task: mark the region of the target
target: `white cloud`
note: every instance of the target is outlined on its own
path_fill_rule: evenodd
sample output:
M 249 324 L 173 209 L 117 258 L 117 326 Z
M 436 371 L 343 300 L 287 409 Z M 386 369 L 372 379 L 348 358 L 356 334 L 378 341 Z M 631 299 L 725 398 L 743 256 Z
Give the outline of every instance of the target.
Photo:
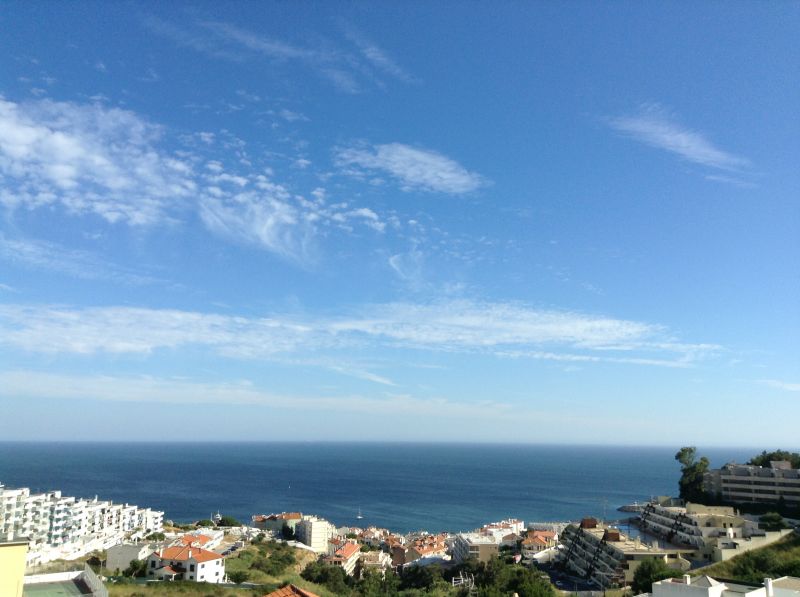
M 749 160 L 720 149 L 707 139 L 703 133 L 688 129 L 675 121 L 660 105 L 644 105 L 639 114 L 632 116 L 624 116 L 611 119 L 609 124 L 617 130 L 650 146 L 668 151 L 677 155 L 688 161 L 710 167 L 730 171 L 737 171 L 750 165 Z
M 323 197 L 310 202 L 266 178 L 250 161 L 243 142 L 222 131 L 218 135 L 204 131 L 190 136 L 192 151 L 166 152 L 163 128 L 150 123 L 131 112 L 94 104 L 86 105 L 45 100 L 18 104 L 0 98 L 0 204 L 10 209 L 36 209 L 58 204 L 74 215 L 96 214 L 110 222 L 143 227 L 182 220 L 187 211 L 197 211 L 208 230 L 229 239 L 250 243 L 297 262 L 305 262 L 312 255 L 312 245 L 322 225 L 348 231 L 356 224 L 382 232 L 385 226 L 376 212 L 367 208 L 328 205 Z M 50 261 L 60 256 L 40 243 L 35 258 L 30 247 L 18 257 L 43 264 L 45 250 Z M 60 261 L 71 262 L 70 271 L 89 270 L 87 256 L 64 254 Z M 222 150 L 239 161 L 232 170 L 213 152 Z M 297 165 L 305 167 L 311 163 L 301 159 Z
M 93 213 L 109 221 L 140 225 L 165 221 L 167 207 L 188 198 L 196 189 L 188 163 L 158 149 L 156 145 L 162 133 L 161 129 L 130 112 L 97 104 L 85 105 L 45 100 L 18 104 L 0 98 L 0 190 L 0 202 L 10 208 L 25 207 L 30 209 L 58 203 L 74 214 Z
M 437 152 L 413 147 L 399 143 L 389 143 L 368 148 L 356 147 L 336 149 L 336 164 L 346 169 L 345 174 L 364 175 L 363 170 L 373 171 L 378 170 L 388 173 L 399 181 L 403 190 L 409 191 L 418 190 L 456 194 L 462 194 L 474 191 L 486 184 L 485 179 L 478 174 L 469 171 L 452 159 Z
M 502 357 L 597 362 L 622 362 L 634 364 L 684 366 L 721 350 L 717 345 L 674 343 L 660 325 L 562 311 L 542 310 L 515 303 L 452 300 L 429 304 L 393 303 L 362 307 L 356 317 L 309 318 L 277 315 L 258 318 L 237 317 L 210 313 L 116 307 L 73 309 L 52 306 L 36 307 L 13 305 L 0 305 L 0 344 L 31 352 L 92 354 L 98 352 L 121 353 L 148 353 L 161 349 L 176 349 L 192 345 L 206 347 L 223 356 L 248 359 L 273 358 L 277 355 L 301 354 L 345 347 L 372 347 L 383 346 L 419 350 L 485 352 Z

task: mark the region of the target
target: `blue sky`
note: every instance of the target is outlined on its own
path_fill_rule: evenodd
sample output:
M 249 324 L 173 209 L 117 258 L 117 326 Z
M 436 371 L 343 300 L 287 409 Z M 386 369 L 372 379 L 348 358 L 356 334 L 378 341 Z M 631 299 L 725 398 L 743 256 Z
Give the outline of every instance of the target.
M 161 3 L 9 3 L 0 9 L 0 351 L 0 437 L 8 439 L 164 439 L 433 440 L 796 447 L 800 392 L 800 222 L 798 30 L 800 7 L 792 3 L 471 4 L 444 3 Z

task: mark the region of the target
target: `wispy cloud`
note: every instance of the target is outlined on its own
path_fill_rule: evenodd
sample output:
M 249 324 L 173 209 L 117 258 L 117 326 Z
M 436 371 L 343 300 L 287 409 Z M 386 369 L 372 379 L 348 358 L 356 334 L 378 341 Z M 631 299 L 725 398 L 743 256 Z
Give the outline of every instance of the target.
M 419 190 L 452 194 L 462 194 L 472 192 L 488 183 L 480 174 L 469 171 L 454 160 L 436 151 L 422 149 L 399 143 L 391 143 L 379 145 L 336 148 L 335 153 L 336 164 L 342 168 L 345 174 L 364 177 L 368 171 L 381 171 L 394 177 L 405 191 Z
M 93 354 L 99 352 L 145 354 L 160 350 L 173 350 L 189 346 L 204 346 L 223 356 L 241 359 L 273 359 L 280 355 L 302 354 L 308 357 L 315 351 L 385 346 L 409 350 L 484 352 L 501 357 L 593 362 L 621 362 L 645 365 L 666 365 L 668 360 L 684 366 L 720 351 L 719 345 L 676 343 L 661 325 L 564 311 L 543 310 L 516 303 L 452 300 L 429 304 L 391 303 L 361 307 L 358 315 L 320 318 L 276 314 L 259 318 L 236 317 L 211 313 L 120 307 L 75 309 L 53 306 L 0 305 L 0 343 L 30 352 Z
M 670 152 L 690 162 L 713 168 L 730 171 L 738 171 L 751 165 L 749 160 L 719 148 L 701 132 L 689 129 L 677 122 L 674 117 L 658 104 L 648 104 L 642 106 L 637 114 L 613 118 L 609 120 L 610 126 L 622 133 L 650 146 Z
M 11 210 L 23 208 L 30 210 L 59 205 L 73 215 L 95 214 L 110 222 L 142 227 L 182 221 L 188 212 L 197 212 L 208 230 L 231 240 L 253 244 L 297 263 L 305 263 L 313 256 L 314 242 L 322 229 L 348 231 L 359 225 L 381 232 L 386 226 L 374 210 L 345 202 L 331 203 L 320 192 L 308 199 L 267 178 L 264 168 L 253 164 L 242 141 L 227 134 L 199 133 L 188 151 L 166 151 L 165 130 L 131 112 L 96 104 L 82 104 L 41 100 L 18 104 L 0 98 L 0 175 L 4 184 L 0 188 L 0 204 Z M 56 247 L 16 246 L 17 258 L 42 267 L 56 258 L 73 263 L 72 273 L 91 270 L 87 255 L 59 254 Z M 239 160 L 231 166 L 203 156 L 212 151 L 217 158 L 220 151 Z M 107 267 L 99 269 L 110 276 L 123 276 Z
M 254 32 L 230 23 L 219 21 L 201 21 L 191 22 L 180 27 L 150 16 L 145 22 L 152 32 L 169 39 L 181 46 L 218 58 L 240 62 L 256 58 L 267 59 L 278 65 L 282 63 L 299 65 L 310 70 L 331 83 L 339 90 L 346 93 L 358 93 L 371 86 L 382 85 L 380 75 L 387 75 L 405 82 L 410 82 L 414 79 L 379 47 L 354 30 L 348 29 L 347 36 L 358 48 L 358 53 L 345 50 L 330 41 L 322 40 L 313 45 L 292 43 L 274 36 Z
M 790 392 L 800 392 L 800 383 L 787 382 L 785 381 L 770 379 L 765 380 L 759 380 L 759 382 L 765 385 L 773 388 Z
M 345 26 L 345 34 L 349 40 L 357 46 L 363 56 L 368 62 L 381 71 L 395 78 L 408 83 L 414 82 L 416 80 L 407 72 L 381 48 L 352 25 Z
M 16 399 L 40 399 L 87 400 L 140 403 L 183 404 L 239 404 L 305 411 L 327 411 L 390 415 L 438 415 L 447 418 L 516 418 L 525 414 L 505 403 L 486 401 L 474 403 L 456 402 L 441 398 L 422 398 L 399 394 L 390 394 L 383 397 L 344 396 L 316 397 L 277 395 L 264 390 L 247 381 L 214 383 L 147 377 L 89 376 L 65 375 L 21 370 L 0 372 L 0 397 Z
M 224 22 L 208 21 L 201 23 L 201 26 L 227 41 L 234 42 L 246 48 L 275 59 L 288 60 L 296 59 L 311 60 L 326 58 L 326 56 L 316 51 L 295 46 L 279 40 L 262 35 L 258 35 Z
M 70 249 L 55 243 L 38 240 L 24 239 L 8 239 L 0 232 L 0 258 L 23 266 L 57 273 L 80 279 L 91 280 L 105 279 L 131 285 L 146 285 L 161 282 L 161 280 L 114 264 L 88 251 Z

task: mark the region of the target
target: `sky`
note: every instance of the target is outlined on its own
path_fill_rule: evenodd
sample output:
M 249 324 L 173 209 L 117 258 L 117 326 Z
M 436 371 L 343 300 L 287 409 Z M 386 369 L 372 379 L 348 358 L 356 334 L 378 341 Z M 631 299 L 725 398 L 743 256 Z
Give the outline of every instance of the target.
M 800 4 L 780 2 L 633 3 L 277 2 L 247 3 L 2 3 L 0 13 L 0 438 L 11 440 L 370 440 L 747 446 L 797 448 L 800 407 L 800 43 Z

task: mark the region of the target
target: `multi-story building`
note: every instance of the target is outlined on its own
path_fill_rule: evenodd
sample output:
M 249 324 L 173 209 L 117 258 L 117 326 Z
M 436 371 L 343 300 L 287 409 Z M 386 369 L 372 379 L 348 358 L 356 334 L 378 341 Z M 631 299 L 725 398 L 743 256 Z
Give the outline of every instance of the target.
M 73 559 L 95 549 L 105 549 L 123 540 L 127 534 L 161 532 L 163 525 L 163 513 L 126 504 L 117 504 L 107 501 L 78 499 L 61 495 L 60 491 L 32 494 L 28 488 L 12 489 L 0 485 L 0 540 L 26 539 L 29 543 L 28 563 L 41 563 L 56 559 Z
M 460 533 L 454 539 L 452 545 L 452 550 L 453 558 L 456 563 L 461 563 L 471 559 L 481 562 L 486 562 L 490 561 L 492 557 L 497 556 L 499 552 L 500 541 L 494 536 L 490 534 L 486 535 L 478 533 Z
M 156 580 L 182 580 L 220 584 L 225 581 L 225 569 L 224 558 L 217 553 L 200 548 L 186 545 L 179 545 L 155 551 L 147 559 L 147 577 Z
M 789 461 L 772 461 L 768 467 L 730 463 L 719 469 L 712 469 L 705 474 L 703 484 L 704 490 L 726 502 L 737 503 L 777 503 L 782 501 L 788 506 L 800 506 L 800 469 L 793 469 Z
M 742 517 L 731 507 L 711 506 L 689 503 L 684 506 L 673 505 L 669 501 L 660 503 L 647 503 L 639 516 L 639 525 L 644 531 L 662 537 L 671 543 L 692 550 L 686 555 L 690 559 L 701 562 L 722 561 L 754 548 L 761 547 L 781 538 L 787 533 L 778 531 L 774 532 L 767 532 L 759 528 L 757 523 Z
M 602 525 L 592 518 L 586 518 L 578 525 L 568 525 L 561 534 L 562 548 L 559 552 L 558 561 L 565 570 L 594 584 L 600 588 L 606 588 L 616 585 L 623 586 L 631 583 L 636 569 L 643 561 L 650 559 L 660 559 L 673 568 L 686 571 L 691 564 L 681 556 L 681 550 L 663 550 L 629 538 L 616 529 Z
M 333 537 L 335 529 L 327 520 L 313 516 L 305 516 L 296 524 L 295 531 L 297 540 L 312 548 L 316 552 L 322 554 L 327 553 L 329 539 Z

